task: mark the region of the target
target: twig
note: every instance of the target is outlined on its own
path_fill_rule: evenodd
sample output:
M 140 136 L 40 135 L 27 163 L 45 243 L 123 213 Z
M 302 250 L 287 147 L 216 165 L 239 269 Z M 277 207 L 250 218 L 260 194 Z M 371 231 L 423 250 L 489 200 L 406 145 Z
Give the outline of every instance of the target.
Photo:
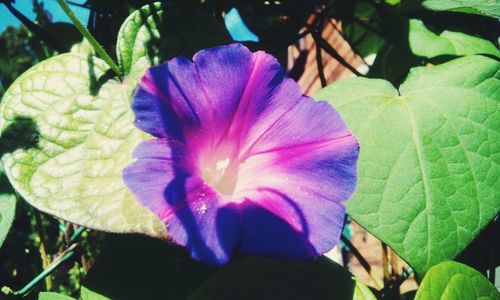
M 313 34 L 313 37 L 315 41 L 316 45 L 315 44 L 316 52 L 316 60 L 318 71 L 319 76 L 322 88 L 326 87 L 327 83 L 327 81 L 325 77 L 324 70 L 323 62 L 322 58 L 321 47 L 319 47 L 317 40 L 317 34 Z
M 389 267 L 388 247 L 387 246 L 384 242 L 381 242 L 382 250 L 382 264 L 384 285 L 385 285 L 390 282 Z
M 43 227 L 43 222 L 40 214 L 38 210 L 33 211 L 35 219 L 36 225 L 40 240 L 40 245 L 39 250 L 42 262 L 42 266 L 44 270 L 50 266 L 50 259 L 47 253 L 45 237 L 45 231 Z M 46 286 L 46 288 L 49 292 L 52 288 L 52 280 L 50 277 L 46 277 L 45 280 Z
M 322 37 L 318 36 L 319 45 L 329 54 L 336 60 L 345 67 L 351 71 L 355 75 L 360 77 L 364 77 L 364 75 L 357 70 L 351 65 Z
M 389 290 L 393 291 L 398 288 L 399 288 L 400 285 L 414 273 L 414 270 L 411 268 L 409 268 L 405 270 L 404 271 L 400 277 L 396 279 L 393 283 L 389 285 L 384 287 L 381 291 L 380 289 L 380 293 L 383 294 L 387 293 Z
M 351 241 L 342 234 L 341 237 L 342 242 L 349 248 L 348 250 L 353 254 L 360 263 L 374 283 L 377 289 L 382 289 L 382 283 L 372 274 L 371 267 L 370 265 L 357 249 L 351 242 Z

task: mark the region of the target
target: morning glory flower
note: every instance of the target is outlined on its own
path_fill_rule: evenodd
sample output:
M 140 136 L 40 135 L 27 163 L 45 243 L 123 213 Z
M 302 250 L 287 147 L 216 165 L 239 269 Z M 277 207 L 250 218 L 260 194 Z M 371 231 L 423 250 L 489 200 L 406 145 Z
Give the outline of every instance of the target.
M 240 43 L 198 51 L 191 60 L 178 57 L 150 69 L 145 73 L 133 98 L 132 108 L 136 116 L 135 126 L 155 137 L 138 145 L 133 154 L 135 160 L 123 170 L 124 181 L 139 202 L 157 215 L 164 223 L 173 242 L 186 248 L 194 259 L 213 265 L 222 265 L 228 262 L 232 254 L 236 251 L 288 258 L 305 259 L 314 258 L 333 248 L 338 243 L 346 210 L 342 203 L 350 197 L 356 185 L 356 167 L 359 151 L 358 143 L 334 108 L 325 101 L 318 102 L 302 94 L 299 85 L 287 77 L 275 58 L 264 52 L 253 53 Z

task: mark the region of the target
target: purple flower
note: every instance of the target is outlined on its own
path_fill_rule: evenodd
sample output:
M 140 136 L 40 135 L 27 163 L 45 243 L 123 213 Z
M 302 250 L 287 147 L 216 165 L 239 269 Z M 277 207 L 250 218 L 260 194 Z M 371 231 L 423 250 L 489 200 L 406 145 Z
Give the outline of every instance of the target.
M 318 102 L 301 94 L 299 85 L 287 77 L 275 58 L 263 52 L 252 53 L 240 43 L 200 51 L 195 54 L 192 61 L 182 57 L 175 58 L 146 72 L 133 98 L 132 108 L 136 115 L 135 126 L 157 138 L 140 143 L 134 151 L 135 161 L 123 171 L 124 180 L 139 202 L 153 212 L 165 223 L 171 238 L 177 244 L 186 247 L 193 258 L 215 266 L 225 264 L 235 250 L 274 256 L 304 259 L 313 258 L 329 250 L 338 243 L 345 213 L 342 202 L 350 197 L 356 185 L 356 166 L 359 150 L 357 140 L 348 130 L 339 114 L 325 101 Z

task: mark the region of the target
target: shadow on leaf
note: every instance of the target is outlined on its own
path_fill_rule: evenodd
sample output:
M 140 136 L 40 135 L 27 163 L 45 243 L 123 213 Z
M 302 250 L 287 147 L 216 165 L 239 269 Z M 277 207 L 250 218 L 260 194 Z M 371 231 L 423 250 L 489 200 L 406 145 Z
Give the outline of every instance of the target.
M 1 133 L 0 138 L 0 157 L 7 153 L 11 153 L 19 149 L 28 149 L 37 147 L 40 137 L 40 132 L 36 123 L 29 117 L 19 116 L 14 119 Z

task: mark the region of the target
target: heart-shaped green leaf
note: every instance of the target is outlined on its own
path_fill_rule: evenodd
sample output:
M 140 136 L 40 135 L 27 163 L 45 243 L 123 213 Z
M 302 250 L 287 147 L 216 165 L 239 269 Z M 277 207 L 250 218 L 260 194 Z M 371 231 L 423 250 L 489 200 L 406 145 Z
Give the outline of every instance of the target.
M 427 28 L 421 20 L 415 19 L 411 19 L 409 22 L 409 42 L 412 52 L 417 55 L 429 58 L 445 55 L 452 55 L 461 56 L 477 54 L 489 54 L 500 58 L 500 52 L 494 44 L 487 40 L 459 32 L 445 30 L 438 35 Z
M 155 236 L 164 236 L 164 226 L 151 212 L 139 205 L 123 183 L 121 174 L 122 170 L 131 160 L 131 151 L 145 136 L 133 126 L 134 115 L 129 106 L 135 84 L 123 82 L 110 78 L 107 65 L 101 60 L 90 55 L 72 54 L 63 54 L 47 60 L 31 68 L 18 78 L 7 91 L 0 106 L 0 127 L 4 154 L 2 158 L 6 172 L 14 188 L 31 204 L 41 210 L 71 222 L 92 228 L 115 232 L 140 232 Z
M 397 91 L 388 81 L 374 79 L 356 78 L 337 82 L 319 92 L 316 99 L 328 99 L 341 113 L 350 128 L 359 138 L 361 150 L 359 162 L 359 182 L 355 195 L 346 203 L 349 214 L 361 225 L 390 246 L 419 272 L 423 273 L 434 264 L 452 259 L 465 248 L 500 210 L 500 86 L 499 73 L 500 63 L 492 59 L 479 56 L 467 56 L 438 66 L 420 67 L 412 69 L 407 79 Z
M 189 58 L 200 49 L 207 48 L 226 43 L 231 40 L 225 28 L 224 24 L 195 6 L 178 3 L 156 3 L 145 6 L 131 14 L 125 21 L 120 29 L 117 41 L 117 55 L 120 66 L 124 74 L 129 74 L 135 76 L 141 76 L 146 68 L 160 63 L 175 56 L 184 55 Z
M 483 15 L 496 18 L 500 18 L 500 1 L 494 0 L 426 0 L 421 4 L 425 7 L 431 10 L 444 11 L 452 11 Z
M 480 273 L 472 268 L 460 263 L 450 261 L 441 263 L 430 268 L 423 280 L 421 285 L 416 294 L 415 300 L 439 299 L 444 300 L 469 299 L 496 300 L 500 300 L 500 293 L 492 283 Z

